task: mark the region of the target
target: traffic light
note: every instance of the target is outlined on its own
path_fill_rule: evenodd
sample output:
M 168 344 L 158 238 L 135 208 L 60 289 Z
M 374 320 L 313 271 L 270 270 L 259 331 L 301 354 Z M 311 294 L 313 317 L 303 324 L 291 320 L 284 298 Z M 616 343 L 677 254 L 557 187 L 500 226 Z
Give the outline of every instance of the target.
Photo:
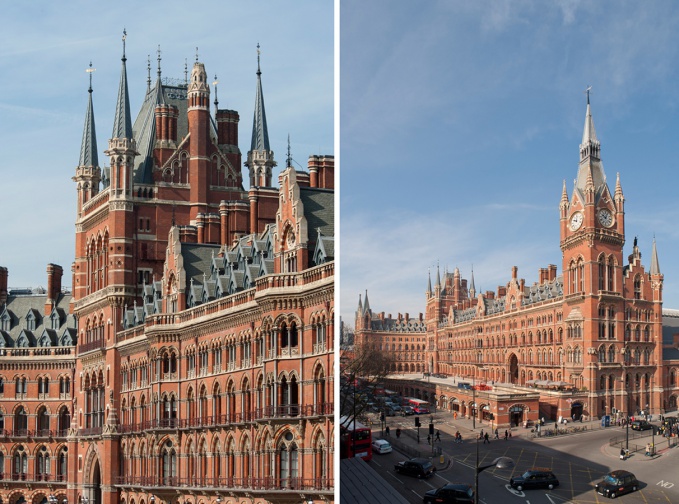
M 435 424 L 431 423 L 429 425 L 429 434 L 433 436 L 434 434 L 434 425 Z
M 416 427 L 420 427 L 421 426 L 419 417 L 415 417 L 415 425 Z
M 385 417 L 384 412 L 381 412 L 380 416 L 380 420 L 383 422 L 385 421 Z

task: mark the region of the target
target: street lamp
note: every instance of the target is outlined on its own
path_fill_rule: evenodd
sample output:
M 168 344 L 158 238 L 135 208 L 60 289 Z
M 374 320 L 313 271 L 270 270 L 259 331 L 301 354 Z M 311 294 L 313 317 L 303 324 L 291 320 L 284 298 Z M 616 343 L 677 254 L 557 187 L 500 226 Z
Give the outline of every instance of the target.
M 510 457 L 499 457 L 493 460 L 491 464 L 479 466 L 479 440 L 477 435 L 476 443 L 475 486 L 475 504 L 479 504 L 479 474 L 485 470 L 492 467 L 496 467 L 499 469 L 511 469 L 515 466 L 515 462 Z

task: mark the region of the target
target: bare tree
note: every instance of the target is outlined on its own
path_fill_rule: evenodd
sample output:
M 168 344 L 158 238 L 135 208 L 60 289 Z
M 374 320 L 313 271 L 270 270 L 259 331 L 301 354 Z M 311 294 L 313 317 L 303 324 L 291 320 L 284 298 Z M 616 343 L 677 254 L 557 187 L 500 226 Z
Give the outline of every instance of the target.
M 367 409 L 368 398 L 365 392 L 371 387 L 382 382 L 392 368 L 393 358 L 390 354 L 379 349 L 370 342 L 360 342 L 351 347 L 347 347 L 340 352 L 341 383 L 340 390 L 340 407 L 341 415 L 348 417 L 347 421 L 352 422 L 356 417 L 360 417 Z

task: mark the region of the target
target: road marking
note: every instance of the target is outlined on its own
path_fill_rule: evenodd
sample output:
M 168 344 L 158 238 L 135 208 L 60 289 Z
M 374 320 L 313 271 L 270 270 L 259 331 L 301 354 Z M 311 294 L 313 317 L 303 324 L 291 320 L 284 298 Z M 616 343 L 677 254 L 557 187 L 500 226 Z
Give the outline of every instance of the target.
M 656 482 L 656 486 L 659 485 L 665 488 L 672 488 L 674 485 L 674 483 L 663 481 L 665 480 L 660 480 L 657 484 Z
M 525 496 L 524 492 L 520 491 L 517 490 L 513 488 L 508 484 L 506 484 L 505 487 L 510 493 L 519 497 L 525 497 Z
M 422 498 L 424 497 L 416 492 L 414 491 L 416 490 L 411 489 L 412 492 L 416 494 L 415 495 L 419 496 L 418 497 Z
M 404 484 L 405 484 L 405 483 L 393 474 L 394 473 L 388 472 L 388 474 L 398 481 Z
M 381 467 L 382 467 L 382 464 L 381 464 L 376 461 L 375 460 L 373 456 L 373 464 L 377 465 Z
M 572 501 L 566 499 L 562 497 L 550 494 L 545 494 L 545 495 L 550 502 L 552 504 L 557 504 L 561 503 L 568 504 L 572 504 Z

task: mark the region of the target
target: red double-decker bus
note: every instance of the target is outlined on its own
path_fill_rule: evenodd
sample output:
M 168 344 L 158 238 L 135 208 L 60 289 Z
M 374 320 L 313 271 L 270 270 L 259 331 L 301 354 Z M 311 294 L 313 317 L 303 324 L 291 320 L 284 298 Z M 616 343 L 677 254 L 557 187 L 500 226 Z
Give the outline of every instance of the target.
M 406 398 L 405 404 L 412 407 L 414 413 L 419 415 L 420 414 L 430 414 L 430 404 L 426 401 L 415 398 Z
M 372 460 L 372 436 L 371 429 L 367 427 L 355 420 L 351 420 L 346 416 L 342 416 L 340 420 L 340 454 L 341 458 L 345 458 L 360 457 L 367 461 Z

